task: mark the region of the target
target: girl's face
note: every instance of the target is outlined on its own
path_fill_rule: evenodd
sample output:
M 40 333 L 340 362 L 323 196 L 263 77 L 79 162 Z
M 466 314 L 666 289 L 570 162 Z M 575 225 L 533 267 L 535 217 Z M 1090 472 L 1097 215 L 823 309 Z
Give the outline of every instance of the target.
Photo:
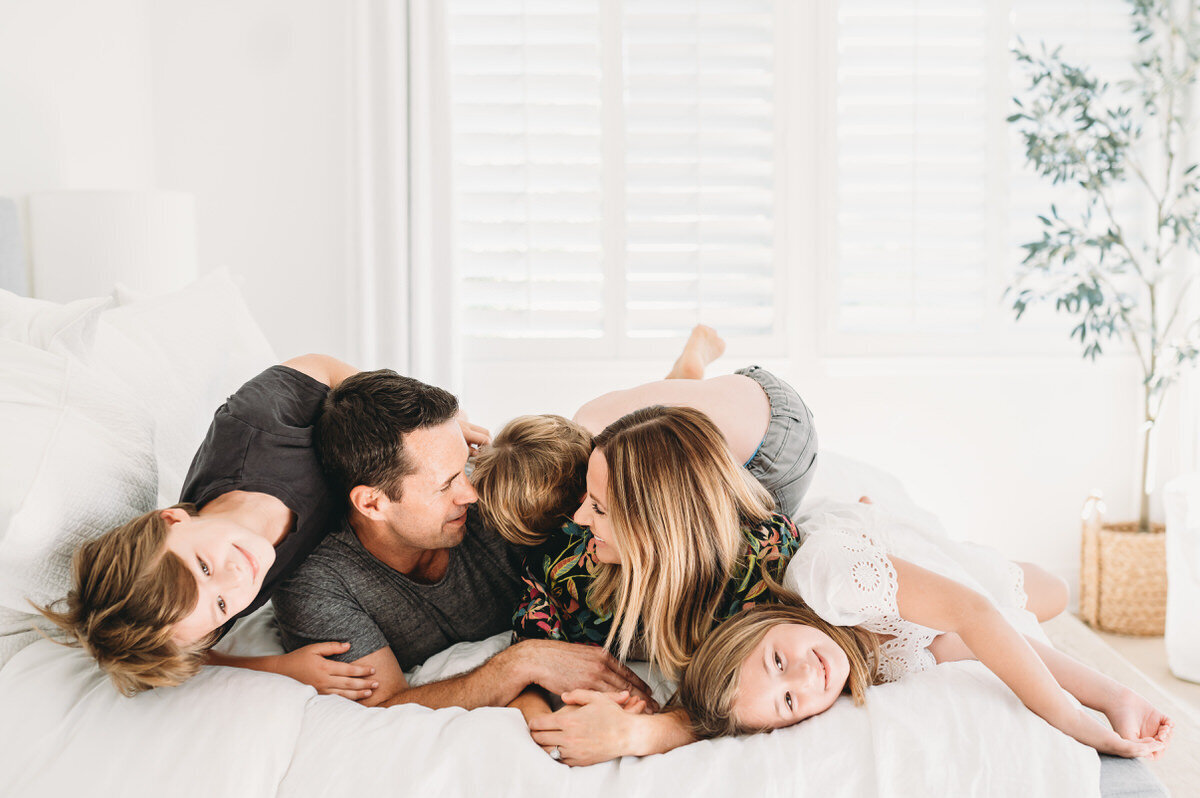
M 574 514 L 573 519 L 578 525 L 589 527 L 594 539 L 594 557 L 600 562 L 619 565 L 621 561 L 620 553 L 613 544 L 612 527 L 608 513 L 608 471 L 606 461 L 601 449 L 595 449 L 589 459 L 586 481 L 587 493 L 579 510 Z
M 844 651 L 824 632 L 806 625 L 781 623 L 773 626 L 740 666 L 737 691 L 732 707 L 735 718 L 745 726 L 768 729 L 788 726 L 827 710 L 845 689 L 849 674 L 849 661 Z

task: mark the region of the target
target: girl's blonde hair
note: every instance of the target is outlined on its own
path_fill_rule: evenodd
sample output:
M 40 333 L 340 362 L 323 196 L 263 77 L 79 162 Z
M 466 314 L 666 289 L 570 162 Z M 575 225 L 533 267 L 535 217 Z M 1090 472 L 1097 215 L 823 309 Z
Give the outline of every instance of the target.
M 165 547 L 169 524 L 162 516 L 162 510 L 154 510 L 130 521 L 79 547 L 73 558 L 73 585 L 65 600 L 66 610 L 58 611 L 49 606 L 36 608 L 68 636 L 67 645 L 84 647 L 123 694 L 129 696 L 153 687 L 178 685 L 200 671 L 206 650 L 217 640 L 219 630 L 189 645 L 182 645 L 173 639 L 173 626 L 195 608 L 199 595 L 194 576 L 180 558 Z M 179 504 L 190 516 L 198 514 L 193 504 Z
M 529 415 L 512 419 L 477 456 L 471 478 L 479 497 L 482 521 L 512 543 L 527 546 L 537 545 L 573 515 L 586 493 L 587 464 L 592 450 L 592 436 L 584 427 L 558 415 Z
M 878 643 L 874 635 L 857 627 L 842 627 L 829 624 L 803 603 L 758 605 L 746 609 L 717 628 L 696 651 L 681 680 L 675 701 L 687 711 L 693 733 L 700 738 L 756 733 L 765 729 L 743 725 L 734 715 L 733 706 L 739 687 L 739 675 L 742 665 L 770 629 L 779 624 L 799 624 L 816 628 L 832 638 L 847 656 L 850 666 L 847 686 L 856 704 L 861 705 L 865 699 L 866 688 L 881 681 L 872 664 L 877 661 Z
M 613 529 L 612 542 L 621 556 L 621 566 L 599 564 L 588 598 L 593 608 L 612 611 L 612 625 L 607 643 L 624 660 L 641 636 L 649 660 L 669 675 L 677 675 L 714 624 L 727 586 L 746 543 L 741 525 L 759 526 L 770 518 L 774 507 L 771 495 L 734 461 L 721 431 L 705 414 L 692 408 L 651 406 L 622 417 L 596 436 L 595 447 L 603 452 L 608 468 L 608 511 Z M 769 586 L 776 584 L 764 570 Z

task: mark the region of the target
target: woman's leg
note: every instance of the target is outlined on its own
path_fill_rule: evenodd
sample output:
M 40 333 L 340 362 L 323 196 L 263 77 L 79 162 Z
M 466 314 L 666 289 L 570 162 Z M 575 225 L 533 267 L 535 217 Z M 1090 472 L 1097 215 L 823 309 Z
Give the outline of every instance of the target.
M 711 328 L 702 325 L 694 328 L 682 352 L 666 379 L 603 395 L 583 405 L 573 419 L 595 434 L 617 419 L 631 412 L 651 405 L 689 406 L 707 414 L 723 433 L 735 458 L 740 463 L 746 462 L 755 453 L 765 434 L 770 416 L 770 404 L 761 386 L 751 378 L 735 374 L 703 379 L 704 368 L 724 351 L 725 343 Z
M 1027 598 L 1026 609 L 1035 614 L 1039 622 L 1045 622 L 1065 611 L 1069 600 L 1069 590 L 1066 582 L 1032 563 L 1017 562 L 1024 573 L 1024 587 Z
M 714 329 L 706 325 L 695 325 L 680 355 L 665 379 L 688 379 L 703 380 L 706 367 L 724 353 L 726 345 Z

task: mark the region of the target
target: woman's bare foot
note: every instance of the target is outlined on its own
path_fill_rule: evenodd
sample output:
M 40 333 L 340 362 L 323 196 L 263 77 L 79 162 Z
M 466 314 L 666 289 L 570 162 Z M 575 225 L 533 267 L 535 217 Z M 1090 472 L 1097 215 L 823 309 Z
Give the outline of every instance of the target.
M 726 344 L 713 328 L 705 325 L 696 325 L 692 330 L 681 354 L 666 377 L 668 379 L 702 379 L 707 365 L 721 356 L 725 352 Z

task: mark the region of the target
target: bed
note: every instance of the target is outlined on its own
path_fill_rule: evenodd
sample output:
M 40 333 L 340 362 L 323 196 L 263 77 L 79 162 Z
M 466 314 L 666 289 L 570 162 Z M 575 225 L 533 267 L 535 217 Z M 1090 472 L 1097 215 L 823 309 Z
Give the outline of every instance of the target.
M 530 739 L 516 709 L 431 710 L 413 705 L 371 710 L 339 697 L 324 696 L 286 677 L 212 666 L 185 685 L 123 698 L 80 650 L 62 647 L 31 630 L 30 600 L 46 603 L 66 593 L 70 553 L 79 542 L 157 504 L 172 503 L 213 409 L 242 381 L 276 360 L 228 274 L 217 272 L 168 297 L 143 298 L 117 290 L 114 296 L 56 306 L 0 292 L 0 535 L 0 796 L 52 796 L 91 793 L 128 796 L 540 795 L 1051 796 L 1099 796 L 1101 763 L 1094 752 L 1057 732 L 1031 713 L 979 663 L 954 663 L 873 690 L 864 709 L 843 698 L 830 711 L 796 727 L 750 738 L 699 742 L 666 754 L 572 769 L 551 760 Z M 866 492 L 878 503 L 917 512 L 898 479 L 864 464 L 823 451 L 821 471 L 809 495 L 853 500 Z M 473 667 L 508 644 L 503 635 L 441 652 L 409 675 L 414 682 L 430 681 Z M 268 605 L 221 642 L 232 653 L 265 653 L 281 650 Z M 671 689 L 643 670 L 661 700 Z M 1041 634 L 1029 615 L 1027 631 Z

